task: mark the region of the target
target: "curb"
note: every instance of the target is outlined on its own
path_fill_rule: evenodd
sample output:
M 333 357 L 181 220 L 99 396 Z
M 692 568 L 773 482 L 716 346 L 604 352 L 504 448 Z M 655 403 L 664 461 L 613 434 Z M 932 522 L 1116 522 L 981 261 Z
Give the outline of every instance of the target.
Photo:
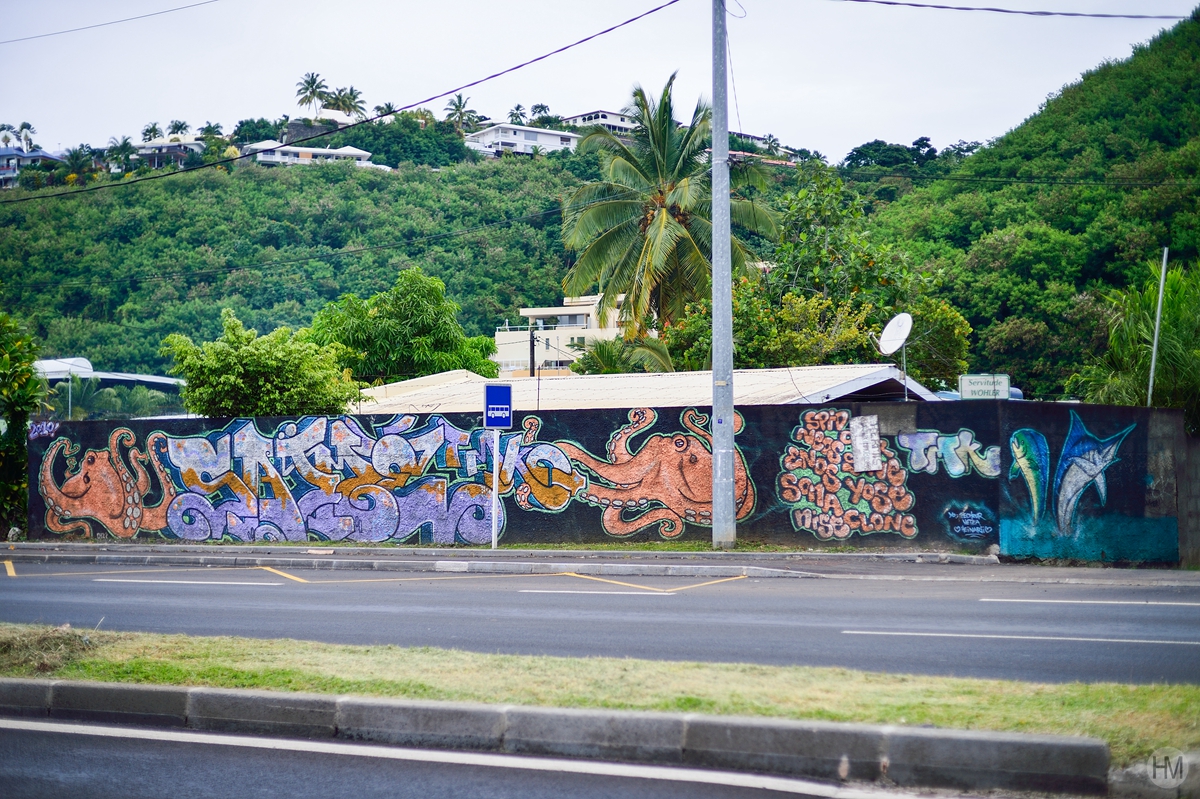
M 298 546 L 275 546 L 256 544 L 218 544 L 214 545 L 59 542 L 51 541 L 11 542 L 8 549 L 18 551 L 51 552 L 175 554 L 179 553 L 232 556 L 237 553 L 277 557 L 295 557 L 301 554 L 317 554 L 382 558 L 435 556 L 440 559 L 502 559 L 559 558 L 602 560 L 737 560 L 764 561 L 886 562 L 929 563 L 967 565 L 1000 565 L 997 555 L 966 555 L 931 551 L 888 553 L 847 553 L 808 551 L 768 553 L 764 552 L 627 550 L 574 550 L 500 549 L 457 547 L 384 547 L 314 546 L 304 549 Z
M 443 748 L 713 768 L 842 781 L 886 781 L 894 785 L 955 788 L 961 790 L 998 789 L 1104 794 L 1108 789 L 1109 749 L 1103 741 L 1087 738 L 667 713 L 568 709 L 384 699 L 260 691 L 0 678 L 0 715 L 109 722 L 286 737 L 330 738 L 423 748 Z

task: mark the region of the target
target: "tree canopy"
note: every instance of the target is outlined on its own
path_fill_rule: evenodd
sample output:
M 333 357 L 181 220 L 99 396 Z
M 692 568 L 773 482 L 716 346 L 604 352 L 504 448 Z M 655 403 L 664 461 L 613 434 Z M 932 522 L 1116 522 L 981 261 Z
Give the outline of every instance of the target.
M 283 326 L 260 338 L 255 331 L 246 329 L 230 308 L 221 312 L 223 334 L 216 340 L 197 345 L 188 336 L 173 334 L 163 339 L 162 352 L 175 361 L 171 371 L 187 380 L 182 392 L 182 402 L 189 412 L 208 417 L 242 416 L 282 416 L 343 413 L 350 402 L 359 397 L 359 388 L 338 365 L 340 347 L 319 347 Z
M 43 384 L 33 366 L 38 356 L 38 347 L 32 336 L 8 313 L 0 311 L 0 526 L 23 523 L 26 505 L 27 480 L 26 435 L 29 415 L 40 409 L 44 394 Z
M 424 275 L 418 267 L 401 271 L 394 286 L 365 300 L 350 293 L 329 304 L 315 315 L 307 337 L 321 346 L 337 344 L 342 346 L 340 363 L 360 381 L 379 384 L 464 368 L 486 377 L 497 377 L 499 367 L 488 357 L 496 352 L 493 336 L 467 337 L 457 319 L 459 307 L 445 297 L 445 285 L 437 278 Z

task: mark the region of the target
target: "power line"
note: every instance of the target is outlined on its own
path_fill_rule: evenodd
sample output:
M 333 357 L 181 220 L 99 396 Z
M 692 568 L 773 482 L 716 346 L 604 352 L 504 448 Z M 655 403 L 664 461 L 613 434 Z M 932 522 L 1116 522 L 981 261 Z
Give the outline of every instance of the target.
M 1067 12 L 1036 10 L 1023 10 L 989 7 L 965 7 L 909 2 L 898 0 L 833 0 L 837 2 L 850 2 L 929 9 L 997 13 L 1043 17 L 1065 17 L 1111 19 L 1166 20 L 1179 20 L 1190 19 L 1186 16 L 1090 13 L 1084 12 Z
M 642 13 L 569 44 L 503 70 L 404 106 L 391 112 L 370 117 L 338 129 L 336 133 L 377 121 L 449 96 L 517 71 L 562 53 L 629 25 L 677 3 L 682 0 L 669 0 Z M 68 196 L 132 185 L 223 165 L 253 157 L 257 153 L 247 153 L 242 155 L 217 160 L 207 164 L 114 183 L 100 184 L 84 188 L 9 200 L 0 200 L 0 204 L 21 203 L 50 198 Z M 331 134 L 322 133 L 290 141 L 288 147 Z
M 60 35 L 103 27 L 114 25 L 122 23 L 166 14 L 219 2 L 219 0 L 205 0 L 196 3 L 141 15 L 117 20 L 64 30 L 0 41 L 0 45 L 32 40 Z

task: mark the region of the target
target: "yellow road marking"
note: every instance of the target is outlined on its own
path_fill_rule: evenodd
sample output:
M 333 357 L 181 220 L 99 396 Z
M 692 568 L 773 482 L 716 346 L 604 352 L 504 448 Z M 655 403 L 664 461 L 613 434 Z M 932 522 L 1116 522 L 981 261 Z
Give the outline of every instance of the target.
M 319 580 L 309 581 L 316 584 L 378 583 L 383 582 L 461 580 L 505 578 L 515 578 L 571 576 L 571 573 L 531 573 L 529 574 L 483 574 L 440 576 L 407 577 L 403 578 L 374 578 L 339 580 Z
M 259 569 L 267 571 L 294 581 L 302 583 L 308 583 L 309 581 L 270 567 L 261 567 L 260 565 Z
M 625 587 L 635 588 L 643 590 L 664 593 L 672 591 L 677 589 L 664 589 L 640 585 L 593 576 L 580 574 L 571 572 L 564 575 L 590 580 L 602 582 Z
M 12 560 L 5 560 L 4 563 L 6 572 L 8 577 L 16 577 L 16 573 L 13 564 Z
M 708 586 L 731 581 L 746 579 L 746 575 L 740 575 L 732 577 L 719 579 L 693 585 L 671 589 L 673 591 L 681 591 Z

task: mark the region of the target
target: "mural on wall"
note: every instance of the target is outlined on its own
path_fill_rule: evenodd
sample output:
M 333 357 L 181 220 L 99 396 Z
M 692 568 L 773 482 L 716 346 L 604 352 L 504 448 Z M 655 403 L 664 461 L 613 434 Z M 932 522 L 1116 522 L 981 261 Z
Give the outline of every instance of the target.
M 1071 409 L 1069 430 L 1059 458 L 1052 485 L 1049 484 L 1050 470 L 1050 454 L 1045 436 L 1036 430 L 1025 428 L 1016 430 L 1009 439 L 1013 461 L 1009 474 L 1010 481 L 1021 478 L 1028 494 L 1031 518 L 1036 527 L 1047 517 L 1048 505 L 1052 514 L 1055 532 L 1059 535 L 1069 535 L 1075 532 L 1076 516 L 1080 500 L 1088 488 L 1094 488 L 1102 506 L 1107 503 L 1108 490 L 1105 472 L 1118 461 L 1117 453 L 1123 441 L 1136 426 L 1136 422 L 1106 438 L 1100 438 L 1091 433 L 1075 411 Z
M 847 410 L 823 409 L 804 412 L 780 461 L 782 469 L 777 482 L 778 497 L 788 507 L 793 530 L 810 532 L 821 540 L 845 540 L 854 534 L 893 533 L 910 540 L 918 535 L 918 524 L 914 513 L 915 497 L 907 488 L 908 473 L 884 438 L 879 437 L 883 469 L 870 472 L 855 472 L 849 422 L 852 414 Z
M 976 439 L 974 431 L 964 428 L 955 433 L 946 434 L 936 430 L 920 430 L 913 432 L 900 432 L 896 437 L 897 446 L 908 451 L 908 469 L 913 472 L 925 472 L 937 475 L 939 461 L 943 464 L 946 473 L 955 478 L 966 476 L 972 472 L 987 478 L 998 478 L 1001 471 L 1001 452 L 999 446 L 991 446 L 984 449 Z
M 739 539 L 785 544 L 891 546 L 982 551 L 995 542 L 1009 556 L 1169 562 L 1179 559 L 1175 440 L 1166 431 L 1181 423 L 1175 411 L 976 400 L 953 403 L 849 403 L 840 407 L 746 406 L 737 414 L 734 471 Z M 37 423 L 29 428 L 29 537 L 62 536 L 218 541 L 335 541 L 488 544 L 495 452 L 477 414 L 449 414 Z M 497 523 L 506 543 L 709 538 L 712 524 L 712 422 L 703 407 L 643 408 L 516 414 L 517 429 L 502 434 Z M 860 419 L 858 443 L 880 459 L 857 469 L 851 420 Z
M 113 431 L 106 450 L 88 450 L 81 459 L 66 437 L 54 440 L 43 457 L 38 488 L 46 504 L 45 526 L 53 532 L 94 535 L 93 522 L 116 537 L 129 538 L 144 530 L 187 540 L 304 540 L 403 541 L 417 535 L 436 543 L 481 543 L 490 540 L 491 438 L 480 429 L 464 431 L 435 414 L 419 427 L 415 416 L 396 416 L 371 428 L 352 417 L 311 417 L 285 422 L 265 436 L 251 419 L 236 419 L 218 431 L 192 436 L 171 436 L 156 431 L 147 436 L 145 453 L 134 446 L 134 432 L 122 427 Z M 503 455 L 498 489 L 524 510 L 560 512 L 588 482 L 557 446 L 536 440 L 540 418 L 526 417 L 523 431 L 501 436 Z M 152 508 L 143 503 L 151 484 L 144 464 L 150 463 L 158 476 L 161 498 Z M 67 455 L 66 479 L 59 485 L 52 472 L 60 452 Z
M 675 538 L 683 532 L 685 523 L 703 526 L 712 525 L 712 434 L 706 427 L 710 418 L 689 407 L 680 414 L 680 422 L 688 432 L 657 433 L 648 436 L 637 449 L 630 449 L 631 439 L 655 425 L 659 415 L 651 408 L 637 408 L 629 411 L 627 424 L 613 433 L 607 443 L 605 459 L 598 458 L 573 442 L 559 441 L 555 444 L 575 462 L 597 478 L 576 498 L 603 509 L 601 520 L 604 531 L 612 537 L 627 537 L 649 528 L 665 538 Z M 748 472 L 742 451 L 735 446 L 734 472 L 736 519 L 745 519 L 755 508 L 755 489 Z M 735 414 L 735 436 L 745 424 L 741 414 Z

